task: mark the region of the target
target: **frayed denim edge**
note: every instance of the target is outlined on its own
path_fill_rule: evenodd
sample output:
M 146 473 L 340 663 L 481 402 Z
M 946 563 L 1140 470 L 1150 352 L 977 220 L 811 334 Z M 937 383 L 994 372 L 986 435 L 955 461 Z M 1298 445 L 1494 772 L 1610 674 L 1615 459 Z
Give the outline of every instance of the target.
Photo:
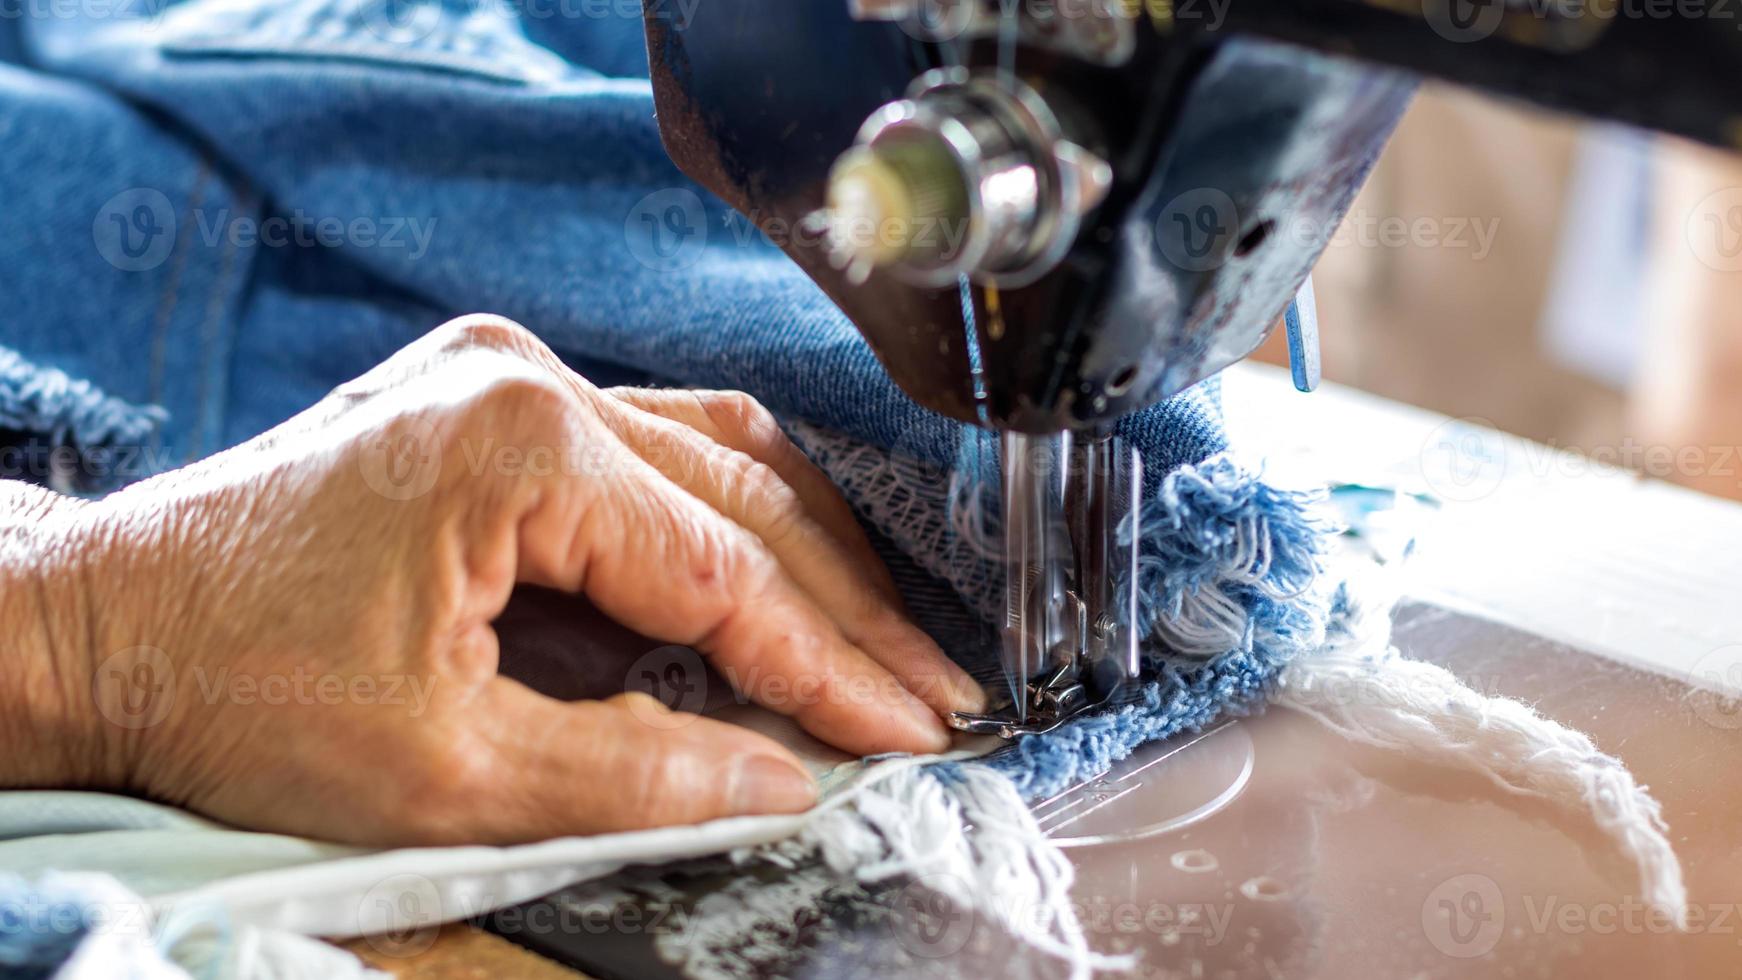
M 34 479 L 64 493 L 102 493 L 150 474 L 144 451 L 168 416 L 157 406 L 139 406 L 108 395 L 87 381 L 72 378 L 60 370 L 36 365 L 9 349 L 0 347 L 0 427 L 47 438 L 53 447 L 68 447 L 78 455 L 74 467 L 57 466 L 49 472 L 12 474 Z
M 859 794 L 853 806 L 789 844 L 788 860 L 815 853 L 836 870 L 869 882 L 904 875 L 943 888 L 968 907 L 993 915 L 1027 945 L 1067 963 L 1074 978 L 1117 967 L 1092 955 L 1069 905 L 1072 867 L 1024 805 L 1103 774 L 1141 745 L 1207 726 L 1223 716 L 1259 711 L 1275 691 L 1284 666 L 1324 645 L 1336 590 L 1322 563 L 1335 528 L 1314 514 L 1314 495 L 1277 490 L 1225 453 L 1166 475 L 1146 508 L 1139 551 L 1140 617 L 1148 632 L 1143 688 L 1136 703 L 1078 719 L 1044 735 L 1028 736 L 981 759 L 930 762 L 907 771 L 903 778 Z M 988 543 L 998 540 L 996 515 L 989 512 L 984 482 L 963 476 L 986 471 L 968 466 L 948 475 L 813 427 L 792 425 L 795 440 L 841 486 L 855 507 L 927 571 L 950 583 L 982 617 L 1002 603 Z M 1040 915 L 1020 921 L 1003 914 L 1002 894 Z
M 1333 527 L 1315 513 L 1316 495 L 1275 489 L 1224 453 L 1166 476 L 1146 516 L 1139 561 L 1140 613 L 1149 628 L 1145 667 L 1149 675 L 1136 702 L 1108 712 L 1079 718 L 1048 734 L 1025 737 L 982 762 L 1007 777 L 1028 801 L 1050 797 L 1102 774 L 1144 744 L 1208 726 L 1226 714 L 1246 714 L 1263 708 L 1284 665 L 1324 645 L 1336 591 L 1325 581 L 1323 562 Z
M 1043 798 L 1106 771 L 1142 744 L 1205 727 L 1229 712 L 1251 712 L 1263 706 L 1283 665 L 1324 644 L 1335 590 L 1322 571 L 1325 554 L 1337 529 L 1318 514 L 1318 494 L 1277 489 L 1225 452 L 1163 476 L 1144 507 L 1138 565 L 1139 617 L 1146 630 L 1146 680 L 1136 702 L 1107 713 L 1085 717 L 1045 735 L 1027 737 L 983 762 L 1012 778 L 1027 800 Z M 993 544 L 1002 538 L 994 488 L 986 483 L 996 461 L 978 456 L 983 440 L 972 441 L 969 457 L 949 473 L 804 423 L 788 423 L 793 438 L 840 487 L 859 511 L 925 570 L 953 586 L 969 607 L 988 620 L 1002 611 L 1002 584 Z

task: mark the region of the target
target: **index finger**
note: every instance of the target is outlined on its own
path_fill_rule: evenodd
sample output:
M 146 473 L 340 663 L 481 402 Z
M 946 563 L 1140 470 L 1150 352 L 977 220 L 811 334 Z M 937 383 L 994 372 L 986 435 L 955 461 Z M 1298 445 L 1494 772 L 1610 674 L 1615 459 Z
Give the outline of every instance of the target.
M 558 481 L 535 497 L 530 509 L 515 522 L 521 581 L 584 593 L 622 625 L 654 638 L 700 648 L 738 690 L 772 710 L 794 717 L 807 732 L 859 755 L 890 751 L 935 752 L 948 747 L 949 735 L 938 715 L 869 655 L 849 642 L 757 537 L 675 485 L 640 458 L 627 453 L 617 466 L 593 481 Z

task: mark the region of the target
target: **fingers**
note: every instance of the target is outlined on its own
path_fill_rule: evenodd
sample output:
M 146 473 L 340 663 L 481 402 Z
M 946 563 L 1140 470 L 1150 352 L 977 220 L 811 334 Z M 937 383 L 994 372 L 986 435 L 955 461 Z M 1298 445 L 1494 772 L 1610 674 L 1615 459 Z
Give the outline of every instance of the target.
M 862 572 L 892 603 L 899 603 L 899 593 L 848 504 L 832 481 L 794 446 L 781 430 L 773 414 L 744 392 L 638 388 L 613 388 L 604 393 L 637 408 L 687 426 L 718 443 L 770 467 L 798 495 L 810 517 L 853 556 Z
M 756 536 L 672 483 L 635 455 L 626 453 L 620 462 L 594 479 L 559 481 L 545 488 L 518 524 L 520 580 L 587 594 L 601 610 L 623 625 L 649 636 L 700 648 L 738 690 L 775 711 L 794 717 L 808 732 L 843 749 L 862 754 L 890 751 L 933 752 L 945 749 L 950 739 L 937 714 L 899 683 L 891 673 L 848 641 Z
M 726 517 L 756 534 L 770 548 L 785 570 L 831 618 L 846 638 L 887 669 L 938 713 L 984 710 L 984 692 L 911 622 L 868 572 L 885 570 L 861 534 L 856 535 L 864 550 L 853 549 L 821 526 L 793 488 L 772 467 L 709 439 L 701 432 L 626 405 L 605 419 L 623 440 L 664 475 Z M 769 434 L 757 436 L 763 456 L 799 455 L 768 420 L 773 438 L 786 445 L 785 451 L 772 448 Z M 830 486 L 828 496 L 841 501 Z M 699 419 L 713 427 L 711 417 Z
M 638 633 L 699 647 L 739 690 L 834 745 L 857 753 L 942 751 L 950 740 L 937 712 L 958 706 L 975 707 L 982 696 L 977 688 L 895 609 L 842 544 L 817 524 L 774 470 L 682 426 L 608 397 L 565 368 L 541 344 L 522 350 L 525 331 L 482 319 L 455 327 L 454 343 L 502 344 L 548 371 L 565 395 L 541 385 L 511 386 L 473 420 L 520 449 L 577 445 L 605 447 L 609 463 L 596 471 L 511 479 L 510 510 L 487 507 L 507 534 L 488 536 L 508 543 L 516 580 L 586 593 L 603 612 Z M 694 491 L 682 488 L 648 462 L 651 457 L 674 475 L 697 473 Z M 883 663 L 893 664 L 913 687 L 929 693 L 936 708 L 917 698 Z M 644 444 L 656 435 L 676 451 L 664 459 Z M 493 566 L 473 548 L 474 573 Z M 625 446 L 626 431 L 645 443 Z M 865 652 L 876 647 L 883 664 Z
M 644 693 L 626 694 L 606 701 L 566 704 L 549 699 L 506 679 L 498 679 L 486 694 L 488 717 L 499 720 L 486 733 L 499 763 L 492 768 L 502 781 L 491 793 L 502 805 L 482 808 L 488 837 L 501 842 L 690 824 L 732 816 L 802 812 L 816 802 L 816 782 L 792 753 L 767 737 L 734 725 L 672 711 Z

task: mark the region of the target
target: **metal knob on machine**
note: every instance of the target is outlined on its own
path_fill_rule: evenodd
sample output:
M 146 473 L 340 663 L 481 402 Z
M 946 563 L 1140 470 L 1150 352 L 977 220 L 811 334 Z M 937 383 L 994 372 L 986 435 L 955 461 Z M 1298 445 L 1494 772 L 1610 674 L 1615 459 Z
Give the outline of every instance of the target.
M 864 282 L 874 270 L 887 269 L 913 285 L 950 286 L 963 274 L 977 283 L 1015 289 L 1040 277 L 1062 258 L 1075 238 L 1084 215 L 1103 200 L 1112 181 L 1111 166 L 1065 136 L 1059 116 L 1037 92 L 1019 80 L 997 73 L 974 74 L 954 68 L 931 71 L 917 79 L 907 98 L 881 106 L 862 126 L 853 146 L 837 160 L 829 176 L 827 207 L 814 216 L 826 233 L 832 261 L 855 282 Z

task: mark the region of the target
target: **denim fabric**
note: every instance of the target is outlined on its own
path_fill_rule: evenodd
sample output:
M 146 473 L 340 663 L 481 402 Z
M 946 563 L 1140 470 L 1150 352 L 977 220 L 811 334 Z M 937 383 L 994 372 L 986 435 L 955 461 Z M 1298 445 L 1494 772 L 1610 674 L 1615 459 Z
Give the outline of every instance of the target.
M 17 980 L 48 980 L 71 955 L 90 930 L 88 911 L 92 906 L 87 895 L 74 891 L 55 893 L 34 888 L 18 877 L 0 875 L 0 975 Z
M 87 898 L 81 894 L 43 894 L 15 876 L 0 876 L 0 974 L 19 980 L 47 980 L 73 952 L 90 929 L 86 918 Z M 45 920 L 58 920 L 65 924 L 60 928 L 48 928 Z M 24 911 L 35 904 L 40 915 L 33 917 Z
M 16 21 L 11 19 L 0 20 L 0 62 L 17 62 L 21 57 L 21 44 Z
M 450 315 L 483 308 L 520 319 L 598 381 L 648 380 L 750 390 L 778 412 L 939 468 L 962 463 L 963 428 L 919 410 L 895 389 L 850 325 L 779 251 L 669 164 L 655 127 L 639 20 L 617 5 L 355 0 L 145 1 L 0 20 L 20 35 L 30 69 L 0 69 L 0 116 L 11 151 L 0 162 L 0 186 L 18 187 L 8 219 L 19 231 L 0 243 L 0 293 L 12 299 L 0 338 L 30 362 L 94 385 L 89 397 L 138 407 L 128 426 L 158 425 L 145 451 L 102 458 L 103 433 L 76 426 L 49 436 L 92 454 L 79 488 L 98 489 L 196 458 L 268 429 Z M 1124 423 L 1145 454 L 1151 492 L 1166 473 L 1225 449 L 1213 385 L 1205 386 Z M 674 203 L 687 218 L 676 240 L 641 218 L 665 216 Z
M 0 347 L 0 445 L 4 445 L 8 465 L 61 493 L 92 494 L 111 488 L 114 475 L 140 468 L 141 448 L 164 419 L 164 412 L 153 407 L 132 405 L 113 398 L 57 370 L 25 361 L 14 352 Z
M 676 383 L 750 389 L 777 410 L 886 447 L 902 441 L 944 463 L 954 428 L 916 412 L 884 377 L 849 324 L 787 260 L 744 222 L 675 171 L 658 142 L 638 20 L 608 5 L 463 2 L 380 5 L 380 0 L 190 0 L 162 5 L 140 1 L 127 13 L 27 17 L 16 21 L 32 70 L 0 74 L 0 114 L 9 137 L 0 182 L 26 190 L 7 218 L 23 232 L 0 245 L 0 292 L 14 299 L 3 338 L 24 357 L 94 383 L 114 397 L 167 409 L 158 465 L 173 465 L 236 442 L 276 423 L 448 315 L 485 308 L 522 320 L 583 367 L 605 362 Z M 1132 425 L 1152 431 L 1160 472 L 1220 449 L 1218 428 L 1193 423 L 1201 404 L 1188 398 Z M 674 249 L 640 219 L 676 203 L 687 217 Z M 302 241 L 256 240 L 255 227 Z

